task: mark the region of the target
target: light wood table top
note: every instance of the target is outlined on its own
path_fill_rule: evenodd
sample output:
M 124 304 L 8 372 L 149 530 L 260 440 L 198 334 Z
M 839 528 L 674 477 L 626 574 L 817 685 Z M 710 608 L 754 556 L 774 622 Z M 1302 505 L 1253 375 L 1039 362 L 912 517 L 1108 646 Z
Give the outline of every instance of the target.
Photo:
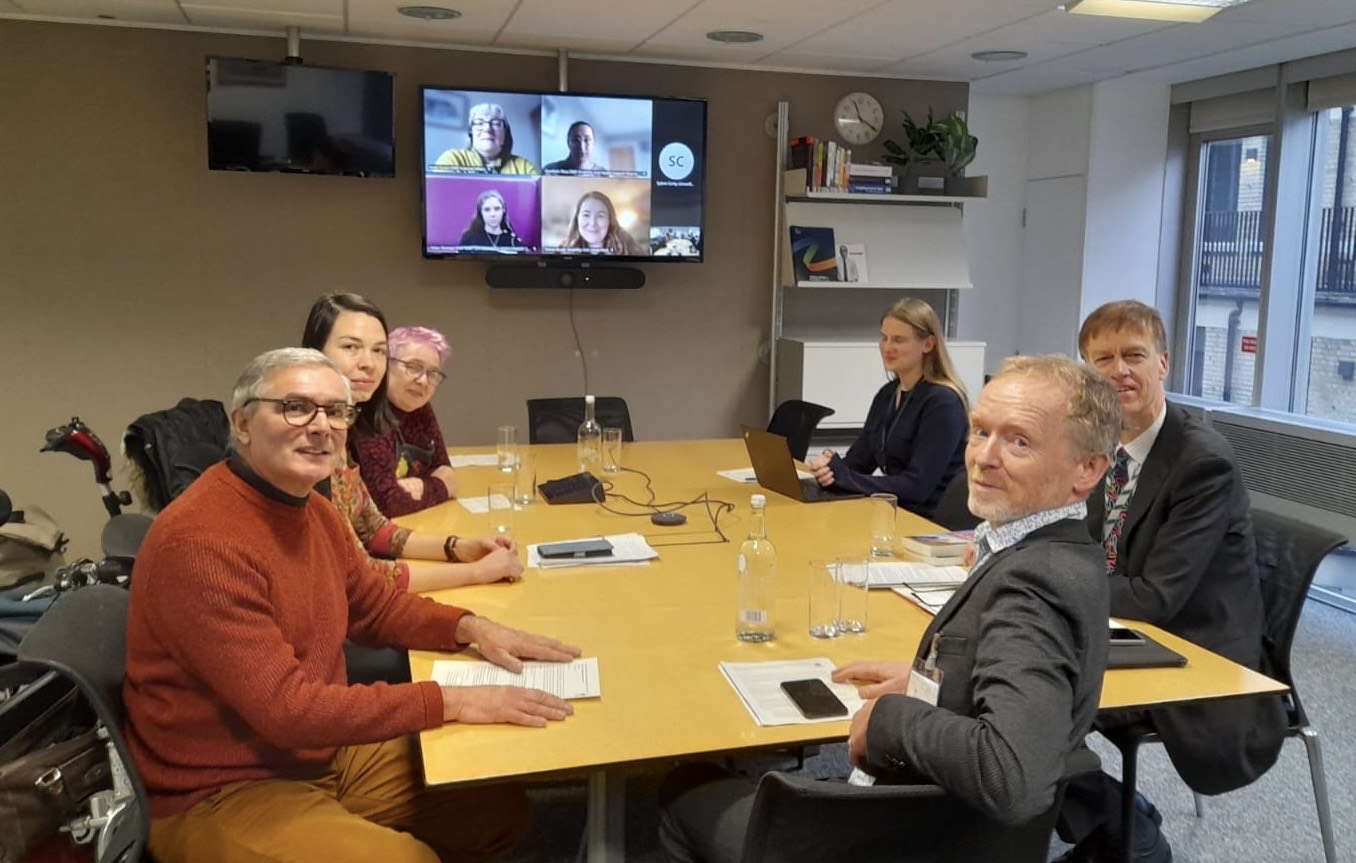
M 744 467 L 749 463 L 741 440 L 626 443 L 622 464 L 648 473 L 658 502 L 693 500 L 703 494 L 738 506 L 718 519 L 728 542 L 721 542 L 702 504 L 686 507 L 687 523 L 679 527 L 653 526 L 645 509 L 615 499 L 616 492 L 641 502 L 650 499 L 642 477 L 632 473 L 609 474 L 609 505 L 641 517 L 613 514 L 594 504 L 548 505 L 539 499 L 516 514 L 515 533 L 523 548 L 532 543 L 627 532 L 643 533 L 661 554 L 650 565 L 526 571 L 521 583 L 486 585 L 439 592 L 433 595 L 509 625 L 575 643 L 586 656 L 599 656 L 602 698 L 574 701 L 575 716 L 544 729 L 449 725 L 421 735 L 426 780 L 430 783 L 476 781 L 742 750 L 845 739 L 848 721 L 763 728 L 757 726 L 717 667 L 720 661 L 758 661 L 826 656 L 837 664 L 857 659 L 910 660 L 929 618 L 922 610 L 890 591 L 876 590 L 869 597 L 868 632 L 824 641 L 807 635 L 807 560 L 831 557 L 866 557 L 869 546 L 867 500 L 849 500 L 807 504 L 716 476 L 715 470 Z M 1188 658 L 1187 668 L 1109 671 L 1101 698 L 1104 710 L 1281 691 L 1284 686 L 1152 627 L 1135 625 Z M 747 532 L 750 493 L 766 493 L 768 533 L 778 552 L 776 640 L 763 644 L 745 644 L 734 639 L 735 556 Z M 473 515 L 454 501 L 398 520 L 416 530 L 476 534 L 489 532 L 489 515 Z M 574 445 L 537 446 L 539 481 L 574 473 Z M 502 477 L 493 467 L 458 468 L 460 495 L 474 496 Z M 413 678 L 427 680 L 440 653 L 410 651 Z M 935 531 L 932 523 L 900 510 L 899 535 Z

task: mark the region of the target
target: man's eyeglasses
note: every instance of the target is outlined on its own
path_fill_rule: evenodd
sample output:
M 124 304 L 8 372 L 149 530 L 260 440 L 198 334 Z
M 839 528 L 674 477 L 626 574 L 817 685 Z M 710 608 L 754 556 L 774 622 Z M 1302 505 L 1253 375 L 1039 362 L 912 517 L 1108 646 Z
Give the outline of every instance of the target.
M 341 402 L 321 405 L 307 398 L 276 398 L 256 397 L 245 400 L 244 405 L 256 402 L 266 402 L 279 405 L 279 411 L 288 424 L 297 427 L 304 427 L 310 424 L 319 412 L 323 411 L 330 427 L 335 430 L 346 430 L 354 424 L 358 416 L 358 410 L 354 405 Z
M 470 122 L 471 129 L 483 129 L 489 127 L 495 130 L 500 130 L 504 129 L 506 124 L 504 119 L 498 118 L 491 119 L 477 118 Z
M 392 357 L 388 359 L 390 363 L 399 364 L 412 379 L 417 380 L 425 377 L 431 385 L 436 386 L 448 377 L 442 372 L 417 361 L 407 361 Z

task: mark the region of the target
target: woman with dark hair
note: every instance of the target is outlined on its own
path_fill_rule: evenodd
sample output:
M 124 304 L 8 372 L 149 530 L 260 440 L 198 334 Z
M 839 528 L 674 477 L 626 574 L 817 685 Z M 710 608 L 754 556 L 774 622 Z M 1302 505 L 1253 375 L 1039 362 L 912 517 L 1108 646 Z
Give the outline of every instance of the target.
M 449 149 L 439 156 L 433 167 L 513 175 L 539 176 L 540 172 L 530 160 L 513 154 L 513 133 L 503 106 L 491 103 L 482 103 L 471 107 L 468 118 L 468 146 L 463 149 Z
M 522 239 L 514 232 L 504 198 L 497 190 L 490 189 L 482 193 L 477 200 L 475 213 L 460 240 L 461 247 L 475 247 L 487 250 L 520 248 L 524 246 Z
M 829 450 L 807 461 L 820 484 L 851 492 L 896 494 L 898 505 L 928 518 L 954 475 L 961 470 L 968 435 L 967 398 L 947 352 L 940 321 L 932 307 L 921 299 L 907 298 L 894 303 L 882 317 L 880 327 L 880 355 L 889 379 L 873 399 L 862 432 L 844 457 Z
M 329 498 L 353 529 L 355 542 L 380 559 L 372 563 L 388 580 L 413 592 L 503 580 L 516 581 L 521 577 L 522 568 L 514 541 L 500 537 L 437 536 L 402 528 L 389 521 L 376 507 L 356 465 L 345 456 L 330 477 Z M 321 296 L 312 307 L 305 326 L 302 346 L 317 349 L 330 358 L 350 381 L 354 403 L 360 406 L 359 417 L 349 437 L 350 450 L 365 438 L 394 432 L 397 423 L 386 400 L 387 345 L 388 339 L 384 316 L 376 306 L 357 294 L 339 293 Z M 441 562 L 413 568 L 396 557 Z M 380 408 L 372 407 L 379 398 Z
M 585 249 L 600 254 L 640 255 L 647 254 L 640 245 L 618 222 L 616 210 L 610 198 L 601 191 L 593 190 L 582 196 L 576 206 L 565 244 L 567 248 Z

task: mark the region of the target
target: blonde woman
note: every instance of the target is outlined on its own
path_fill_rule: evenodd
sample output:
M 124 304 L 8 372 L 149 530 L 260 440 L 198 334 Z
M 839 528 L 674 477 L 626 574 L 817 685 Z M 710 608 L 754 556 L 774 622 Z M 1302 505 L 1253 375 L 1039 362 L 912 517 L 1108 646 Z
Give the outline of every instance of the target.
M 897 302 L 884 313 L 880 326 L 880 352 L 884 369 L 891 378 L 874 396 L 863 430 L 843 458 L 828 449 L 808 462 L 820 484 L 847 492 L 896 494 L 899 506 L 929 517 L 951 479 L 962 467 L 967 434 L 968 400 L 948 355 L 936 313 L 928 303 L 910 297 Z

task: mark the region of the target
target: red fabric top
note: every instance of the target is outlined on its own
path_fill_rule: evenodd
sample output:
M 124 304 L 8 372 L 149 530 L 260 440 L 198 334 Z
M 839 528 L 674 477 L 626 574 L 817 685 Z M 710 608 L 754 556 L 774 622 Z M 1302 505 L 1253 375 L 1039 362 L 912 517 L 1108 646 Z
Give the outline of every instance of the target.
M 399 427 L 382 436 L 355 436 L 353 443 L 355 459 L 360 465 L 362 478 L 381 512 L 390 517 L 416 512 L 443 502 L 449 498 L 447 488 L 441 480 L 430 475 L 438 466 L 451 466 L 443 438 L 431 403 L 411 412 L 405 412 L 391 406 Z M 421 478 L 424 482 L 423 496 L 417 500 L 398 483 L 399 478 Z
M 209 469 L 155 519 L 137 558 L 131 585 L 125 698 L 128 715 L 127 735 L 133 758 L 150 795 L 154 817 L 182 812 L 226 784 L 244 780 L 317 775 L 341 746 L 389 739 L 442 725 L 441 689 L 430 681 L 396 685 L 348 686 L 342 644 L 347 635 L 360 644 L 450 650 L 459 648 L 453 635 L 464 610 L 406 593 L 375 574 L 365 563 L 334 508 L 315 492 L 299 501 L 224 462 Z

